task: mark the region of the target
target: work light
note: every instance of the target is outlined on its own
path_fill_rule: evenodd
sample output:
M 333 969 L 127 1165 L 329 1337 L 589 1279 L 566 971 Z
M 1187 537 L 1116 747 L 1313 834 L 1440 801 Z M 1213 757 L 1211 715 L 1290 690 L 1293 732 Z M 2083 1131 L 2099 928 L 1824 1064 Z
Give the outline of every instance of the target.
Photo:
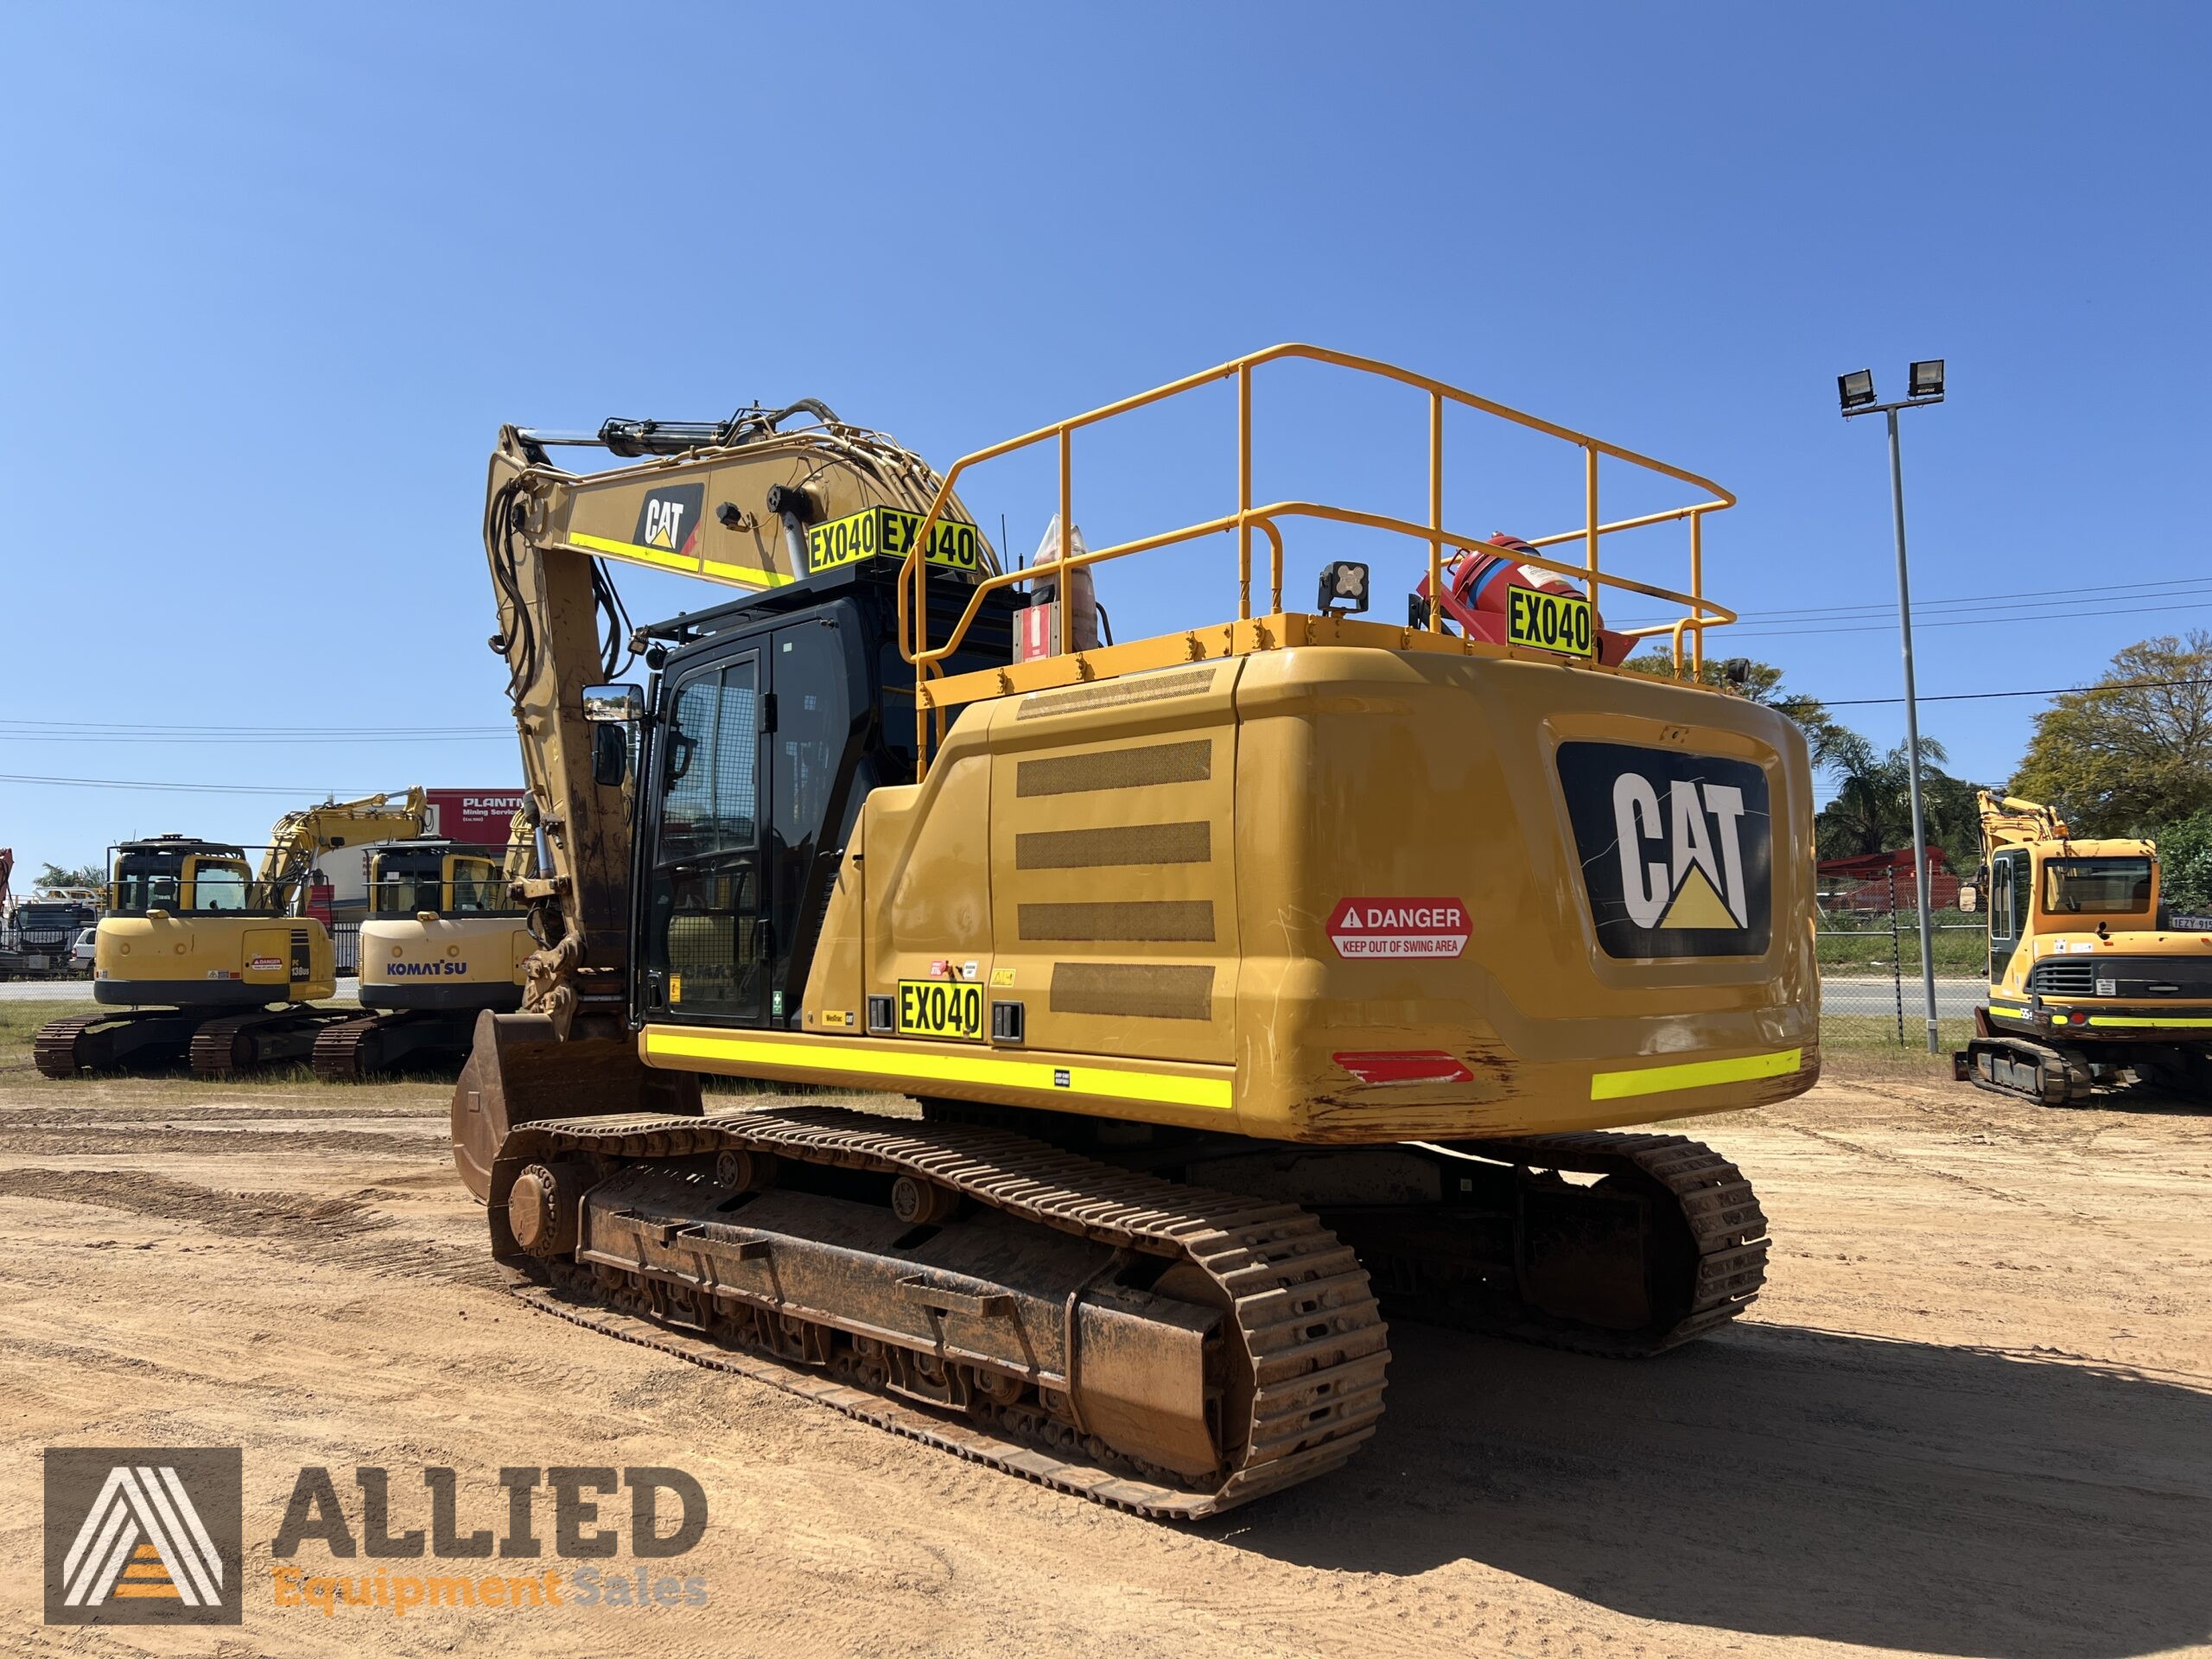
M 1324 566 L 1320 573 L 1319 609 L 1326 613 L 1340 609 L 1348 613 L 1365 612 L 1369 607 L 1370 568 L 1363 563 L 1338 562 Z

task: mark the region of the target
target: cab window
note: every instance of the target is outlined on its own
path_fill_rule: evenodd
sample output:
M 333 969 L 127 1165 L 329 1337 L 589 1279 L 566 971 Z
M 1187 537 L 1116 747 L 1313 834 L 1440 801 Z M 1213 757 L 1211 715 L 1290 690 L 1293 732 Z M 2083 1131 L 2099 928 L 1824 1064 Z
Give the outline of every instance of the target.
M 124 914 L 142 914 L 155 908 L 175 911 L 180 907 L 180 876 L 175 868 L 127 868 L 119 871 L 115 886 L 114 909 Z
M 379 914 L 411 916 L 424 911 L 435 912 L 441 908 L 440 878 L 435 866 L 427 869 L 389 866 L 380 868 L 372 893 L 372 908 Z
M 677 696 L 667 739 L 666 791 L 662 810 L 660 858 L 666 863 L 753 848 L 757 843 L 757 747 L 759 720 L 753 663 L 706 672 L 685 683 Z
M 2152 882 L 2151 860 L 2146 856 L 2132 857 L 2056 858 L 2046 860 L 2044 868 L 2044 912 L 2055 916 L 2139 913 L 2149 909 Z
M 195 859 L 191 864 L 190 909 L 195 912 L 241 912 L 248 908 L 249 874 L 242 863 Z
M 481 912 L 498 908 L 501 900 L 496 868 L 488 860 L 459 857 L 450 860 L 451 911 Z

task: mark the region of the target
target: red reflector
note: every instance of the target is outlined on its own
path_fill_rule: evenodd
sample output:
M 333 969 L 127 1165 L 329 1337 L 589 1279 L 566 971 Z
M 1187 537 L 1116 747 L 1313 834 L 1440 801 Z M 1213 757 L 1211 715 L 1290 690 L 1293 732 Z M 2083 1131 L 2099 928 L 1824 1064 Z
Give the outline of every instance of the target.
M 1457 1058 L 1443 1051 L 1417 1051 L 1410 1052 L 1352 1052 L 1332 1054 L 1333 1061 L 1363 1084 L 1378 1084 L 1472 1081 L 1472 1074 Z
M 2078 1025 L 2086 1023 L 2088 1017 L 2084 1012 L 2077 1010 L 2070 1013 L 2069 1018 L 2070 1022 Z

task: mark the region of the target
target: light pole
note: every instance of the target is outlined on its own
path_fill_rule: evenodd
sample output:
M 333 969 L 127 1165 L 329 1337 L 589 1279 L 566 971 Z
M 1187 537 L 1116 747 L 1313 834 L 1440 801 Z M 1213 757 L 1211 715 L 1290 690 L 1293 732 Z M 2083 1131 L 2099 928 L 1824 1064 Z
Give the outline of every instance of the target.
M 1846 419 L 1881 411 L 1887 418 L 1904 676 L 1910 803 L 1914 851 L 1919 940 L 1925 1004 L 1928 1052 L 1940 1053 L 1932 947 L 1932 916 L 1923 798 L 1897 411 L 1942 403 L 1944 396 L 1944 359 L 1916 360 L 1910 366 L 1908 399 L 1887 404 L 1877 403 L 1872 371 L 1861 370 L 1838 377 L 1840 410 Z

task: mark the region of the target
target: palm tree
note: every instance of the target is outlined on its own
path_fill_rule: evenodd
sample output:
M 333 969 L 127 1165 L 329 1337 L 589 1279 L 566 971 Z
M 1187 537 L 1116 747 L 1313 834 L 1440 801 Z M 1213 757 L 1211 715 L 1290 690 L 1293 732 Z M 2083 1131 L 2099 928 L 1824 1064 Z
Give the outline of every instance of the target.
M 1903 743 L 1881 753 L 1856 732 L 1836 726 L 1815 765 L 1835 785 L 1835 795 L 1816 817 L 1816 843 L 1821 857 L 1835 858 L 1880 853 L 1912 846 L 1908 748 Z M 1979 824 L 1973 786 L 1944 771 L 1948 754 L 1938 740 L 1924 735 L 1919 744 L 1923 773 L 1923 815 L 1929 840 L 1943 847 L 1954 861 L 1979 845 Z

